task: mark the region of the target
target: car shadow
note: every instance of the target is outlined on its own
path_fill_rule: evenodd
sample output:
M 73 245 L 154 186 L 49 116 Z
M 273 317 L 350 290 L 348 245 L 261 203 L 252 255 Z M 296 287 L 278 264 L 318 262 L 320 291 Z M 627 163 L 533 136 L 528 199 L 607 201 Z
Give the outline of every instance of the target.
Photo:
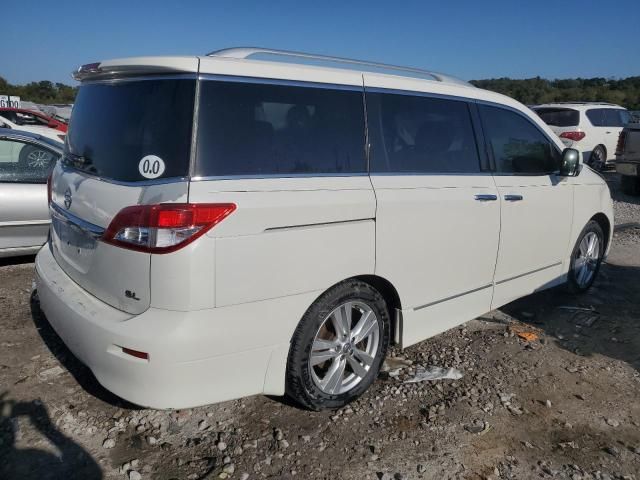
M 8 398 L 8 392 L 0 393 L 0 478 L 8 480 L 78 479 L 89 480 L 99 480 L 104 477 L 99 465 L 87 451 L 57 429 L 50 419 L 46 406 L 40 400 L 26 401 L 16 401 Z M 21 428 L 27 425 L 19 419 L 27 421 L 41 435 L 47 439 L 54 451 L 35 448 L 31 446 L 22 449 L 17 446 L 18 439 L 23 435 Z
M 31 317 L 40 336 L 50 351 L 56 358 L 64 368 L 66 368 L 80 386 L 89 394 L 108 404 L 121 408 L 132 410 L 140 410 L 144 408 L 131 403 L 119 397 L 105 389 L 97 380 L 89 368 L 79 361 L 68 348 L 49 323 L 41 309 L 36 290 L 31 294 L 30 308 L 31 306 Z
M 541 330 L 553 339 L 558 346 L 580 357 L 589 357 L 595 355 L 602 355 L 625 362 L 640 372 L 640 267 L 615 265 L 610 263 L 603 263 L 597 279 L 589 291 L 580 295 L 572 295 L 563 286 L 539 292 L 519 299 L 498 309 L 525 324 L 529 324 L 533 331 Z
M 20 256 L 0 258 L 0 267 L 6 266 L 19 265 L 33 263 L 35 259 L 35 255 L 26 255 L 24 256 Z
M 612 199 L 619 202 L 623 202 L 638 205 L 640 205 L 640 196 L 634 196 L 623 193 L 620 185 L 621 181 L 621 177 L 617 172 L 613 171 L 607 172 L 602 172 L 604 177 L 610 188 Z

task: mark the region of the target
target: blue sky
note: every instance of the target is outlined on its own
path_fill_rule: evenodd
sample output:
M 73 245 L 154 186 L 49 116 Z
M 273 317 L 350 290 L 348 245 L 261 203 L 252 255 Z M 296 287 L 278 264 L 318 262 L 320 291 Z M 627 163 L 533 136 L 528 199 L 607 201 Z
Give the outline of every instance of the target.
M 500 77 L 524 78 L 538 75 L 549 78 L 640 75 L 640 0 L 598 1 L 496 0 L 419 1 L 344 1 L 322 0 L 313 2 L 266 0 L 260 2 L 234 1 L 154 1 L 141 0 L 77 1 L 57 0 L 51 1 L 9 0 L 1 8 L 3 40 L 0 44 L 0 75 L 15 84 L 44 79 L 72 83 L 70 72 L 80 64 L 126 56 L 176 54 L 199 54 L 231 46 L 261 46 L 351 57 L 431 69 L 469 79 Z

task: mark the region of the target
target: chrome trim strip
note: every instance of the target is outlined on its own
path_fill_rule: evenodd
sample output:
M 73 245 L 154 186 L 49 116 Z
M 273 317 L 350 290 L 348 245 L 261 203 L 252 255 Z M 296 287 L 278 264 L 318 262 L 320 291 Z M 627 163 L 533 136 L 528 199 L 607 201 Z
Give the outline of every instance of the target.
M 476 99 L 471 97 L 461 96 L 431 92 L 417 91 L 382 87 L 364 86 L 366 93 L 374 93 L 398 95 L 435 98 L 438 99 L 458 101 L 470 103 L 473 103 L 477 101 Z
M 360 173 L 305 173 L 297 174 L 293 173 L 287 174 L 269 174 L 247 175 L 210 176 L 196 176 L 189 179 L 193 182 L 216 180 L 231 180 L 254 179 L 274 179 L 297 178 L 308 178 L 347 177 L 365 177 L 369 175 L 365 172 Z
M 477 292 L 493 286 L 492 284 L 487 284 L 487 285 L 480 287 L 467 291 L 439 300 L 423 305 L 413 308 L 414 312 L 415 311 L 441 303 L 461 297 L 465 295 Z
M 363 92 L 363 84 L 353 85 L 329 83 L 325 83 L 314 81 L 305 81 L 269 78 L 253 77 L 247 77 L 234 75 L 212 74 L 203 73 L 198 75 L 199 80 L 219 81 L 240 83 L 261 84 L 276 85 L 295 86 L 313 88 L 322 88 L 336 90 L 345 90 Z
M 119 181 L 101 177 L 68 165 L 61 161 L 60 166 L 66 173 L 70 172 L 88 176 L 96 180 L 111 184 L 125 186 L 141 186 L 158 185 L 163 184 L 185 182 L 189 180 L 189 177 L 185 176 L 181 177 L 170 177 L 140 181 Z
M 50 218 L 45 220 L 37 220 L 19 221 L 21 220 L 15 221 L 10 221 L 0 222 L 0 227 L 9 227 L 39 225 L 48 225 L 50 222 Z
M 562 265 L 562 262 L 556 262 L 556 263 L 543 267 L 524 273 L 496 282 L 495 285 L 499 285 L 507 282 L 513 280 L 539 272 L 548 269 L 558 266 Z
M 328 226 L 344 224 L 352 223 L 356 223 L 368 221 L 375 221 L 375 218 L 359 218 L 361 219 L 339 220 L 341 221 L 323 222 L 307 224 L 293 225 L 274 227 L 265 228 L 264 232 L 280 231 L 285 230 L 290 230 L 302 228 Z
M 433 177 L 451 176 L 455 177 L 464 176 L 469 177 L 488 176 L 492 176 L 492 172 L 488 171 L 472 172 L 467 173 L 457 172 L 456 173 L 450 172 L 381 172 L 383 171 L 378 172 L 372 171 L 370 175 L 372 177 L 381 176 L 379 177 L 388 176 L 417 176 L 428 177 L 435 176 Z
M 65 211 L 53 202 L 50 205 L 50 210 L 51 216 L 67 224 L 73 225 L 89 235 L 95 239 L 101 238 L 106 229 L 86 221 L 67 211 Z

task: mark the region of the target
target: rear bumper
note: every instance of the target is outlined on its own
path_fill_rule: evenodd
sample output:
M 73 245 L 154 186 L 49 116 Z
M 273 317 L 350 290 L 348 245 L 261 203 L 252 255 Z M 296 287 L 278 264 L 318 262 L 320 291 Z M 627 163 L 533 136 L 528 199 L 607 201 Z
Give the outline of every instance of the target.
M 253 304 L 222 309 L 213 309 L 188 312 L 178 312 L 151 308 L 139 315 L 134 316 L 111 307 L 85 291 L 66 275 L 52 255 L 49 246 L 45 245 L 36 257 L 36 283 L 42 311 L 54 329 L 75 356 L 90 368 L 97 379 L 105 388 L 133 403 L 154 408 L 186 408 L 261 393 L 284 394 L 284 372 L 290 336 L 285 335 L 289 328 L 275 328 L 276 334 L 264 335 L 260 328 L 250 329 L 246 322 L 258 320 L 265 323 L 265 306 Z M 122 347 L 149 353 L 148 361 L 123 353 Z M 290 301 L 277 311 L 287 312 Z

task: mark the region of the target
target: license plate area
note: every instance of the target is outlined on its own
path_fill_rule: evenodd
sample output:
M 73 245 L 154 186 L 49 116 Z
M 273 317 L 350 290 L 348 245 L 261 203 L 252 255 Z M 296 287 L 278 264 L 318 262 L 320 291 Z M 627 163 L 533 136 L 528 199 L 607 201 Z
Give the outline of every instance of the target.
M 65 212 L 60 212 L 58 208 L 51 207 L 52 229 L 52 236 L 54 252 L 61 256 L 64 262 L 80 273 L 86 273 L 89 269 L 91 264 L 91 260 L 96 249 L 98 240 L 103 232 L 101 228 L 96 226 L 91 225 Z

